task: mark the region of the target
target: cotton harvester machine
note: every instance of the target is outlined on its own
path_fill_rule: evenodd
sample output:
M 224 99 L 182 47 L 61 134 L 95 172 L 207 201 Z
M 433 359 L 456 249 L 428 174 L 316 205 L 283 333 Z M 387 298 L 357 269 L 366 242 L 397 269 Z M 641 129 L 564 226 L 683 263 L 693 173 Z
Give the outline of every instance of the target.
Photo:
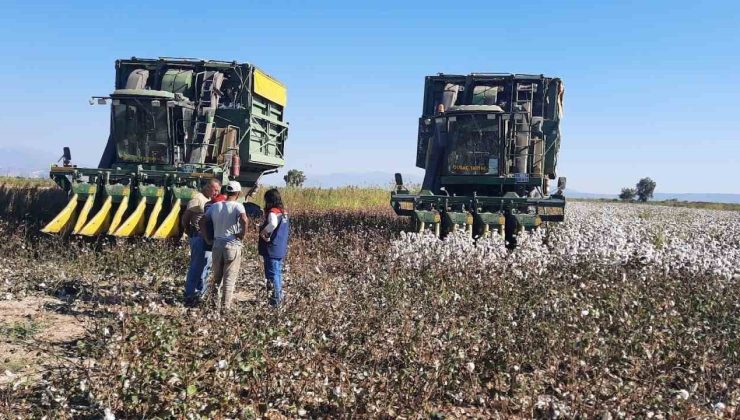
M 559 125 L 562 114 L 564 88 L 560 79 L 534 75 L 474 73 L 466 76 L 441 74 L 426 77 L 423 110 L 419 123 L 416 165 L 426 170 L 421 190 L 418 194 L 410 194 L 400 175 L 396 174 L 396 187 L 391 196 L 391 204 L 397 214 L 412 217 L 417 231 L 432 230 L 441 238 L 455 230 L 464 229 L 477 238 L 494 231 L 504 232 L 509 247 L 516 247 L 516 233 L 523 229 L 534 229 L 544 222 L 558 222 L 564 220 L 564 199 L 565 178 L 558 178 L 558 190 L 553 195 L 549 192 L 548 181 L 555 178 L 560 139 Z
M 254 66 L 244 63 L 176 58 L 145 59 L 131 58 L 116 61 L 115 91 L 109 96 L 92 98 L 90 104 L 111 104 L 110 135 L 98 168 L 80 168 L 70 164 L 70 151 L 65 147 L 63 166 L 52 165 L 50 177 L 70 194 L 69 204 L 42 230 L 47 233 L 68 233 L 90 236 L 107 234 L 120 237 L 139 236 L 165 238 L 179 236 L 179 213 L 202 184 L 213 178 L 221 181 L 236 180 L 247 188 L 255 188 L 259 177 L 267 172 L 273 172 L 284 164 L 283 153 L 288 130 L 284 117 L 287 91 L 282 84 Z

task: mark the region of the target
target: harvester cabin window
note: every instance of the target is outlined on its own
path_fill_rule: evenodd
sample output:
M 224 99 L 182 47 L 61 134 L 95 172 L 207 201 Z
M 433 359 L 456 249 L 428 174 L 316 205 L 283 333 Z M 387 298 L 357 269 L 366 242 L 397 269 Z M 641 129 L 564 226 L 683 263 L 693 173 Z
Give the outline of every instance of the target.
M 477 114 L 475 115 L 459 115 L 449 121 L 449 150 L 447 158 L 447 171 L 449 175 L 464 175 L 499 174 L 499 130 L 497 118 L 489 119 L 487 114 Z
M 139 163 L 167 164 L 171 162 L 169 143 L 168 108 L 163 104 L 159 106 L 152 106 L 151 101 L 145 100 L 133 99 L 129 100 L 121 100 L 113 106 L 113 133 L 119 159 L 126 162 Z

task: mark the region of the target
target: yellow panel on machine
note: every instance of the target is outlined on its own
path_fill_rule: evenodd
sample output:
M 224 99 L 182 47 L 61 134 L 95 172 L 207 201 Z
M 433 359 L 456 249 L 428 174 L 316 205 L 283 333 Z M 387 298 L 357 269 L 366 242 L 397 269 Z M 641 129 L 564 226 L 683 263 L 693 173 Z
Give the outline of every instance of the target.
M 280 105 L 285 106 L 287 102 L 287 88 L 281 83 L 267 74 L 258 69 L 254 69 L 254 92 L 259 95 Z

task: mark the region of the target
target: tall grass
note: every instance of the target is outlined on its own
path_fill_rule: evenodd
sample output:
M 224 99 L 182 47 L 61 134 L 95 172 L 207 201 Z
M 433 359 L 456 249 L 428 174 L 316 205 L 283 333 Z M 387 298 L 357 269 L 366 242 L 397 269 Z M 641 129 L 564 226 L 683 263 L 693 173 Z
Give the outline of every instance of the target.
M 22 177 L 0 176 L 0 185 L 4 186 L 13 187 L 51 187 L 56 184 L 50 179 L 46 178 L 28 178 Z
M 289 209 L 298 210 L 326 210 L 343 209 L 354 210 L 379 207 L 389 207 L 390 192 L 382 188 L 360 187 L 322 188 L 316 188 L 278 187 L 285 204 Z M 272 187 L 263 186 L 257 193 L 254 201 L 263 206 L 263 196 L 265 191 Z
M 35 226 L 42 222 L 48 222 L 57 214 L 68 201 L 66 192 L 59 188 L 51 188 L 31 184 L 14 186 L 14 185 L 0 183 L 0 217 L 7 219 L 23 220 L 29 225 Z

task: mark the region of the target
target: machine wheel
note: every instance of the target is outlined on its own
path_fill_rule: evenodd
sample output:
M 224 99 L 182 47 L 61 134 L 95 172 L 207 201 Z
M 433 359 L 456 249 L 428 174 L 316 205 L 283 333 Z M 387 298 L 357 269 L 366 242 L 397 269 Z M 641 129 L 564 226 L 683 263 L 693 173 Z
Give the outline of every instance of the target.
M 515 249 L 517 245 L 517 234 L 519 227 L 519 225 L 517 220 L 512 214 L 508 213 L 505 216 L 505 224 L 504 235 L 506 243 L 506 247 L 509 249 Z
M 476 240 L 485 237 L 486 235 L 490 235 L 490 230 L 487 231 L 486 227 L 488 227 L 486 225 L 475 220 L 473 225 L 472 228 L 472 237 Z
M 424 229 L 424 225 L 423 224 L 416 216 L 412 217 L 412 228 L 414 233 L 422 233 Z
M 440 222 L 440 236 L 439 234 L 440 239 L 444 239 L 445 238 L 451 233 L 456 231 L 457 229 L 457 225 L 448 223 L 447 222 L 444 216 Z

